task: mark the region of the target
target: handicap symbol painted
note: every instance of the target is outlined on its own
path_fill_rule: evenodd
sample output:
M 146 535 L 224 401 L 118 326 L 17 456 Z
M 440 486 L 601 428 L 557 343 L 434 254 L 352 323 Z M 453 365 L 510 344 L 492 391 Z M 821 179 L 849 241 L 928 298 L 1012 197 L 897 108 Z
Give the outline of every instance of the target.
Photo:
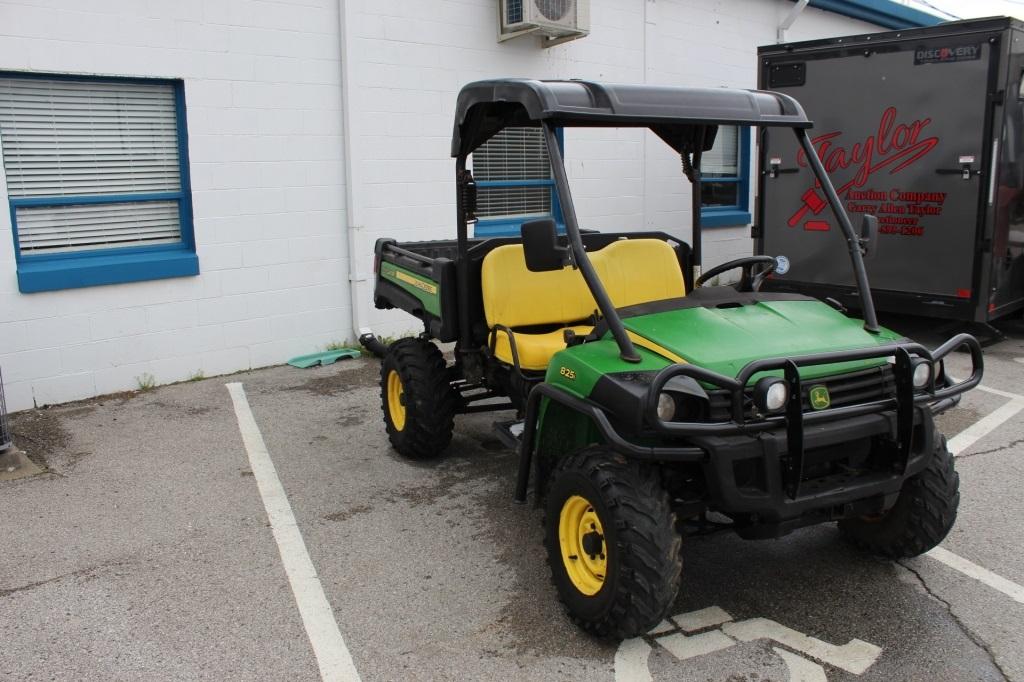
M 736 622 L 727 612 L 716 606 L 707 608 L 675 616 L 659 625 L 645 636 L 623 641 L 616 654 L 614 666 L 616 682 L 653 682 L 647 661 L 652 648 L 649 639 L 681 661 L 705 655 L 754 640 L 769 640 L 779 644 L 772 648 L 788 669 L 790 682 L 828 682 L 823 663 L 859 676 L 872 666 L 882 652 L 880 647 L 855 638 L 844 645 L 834 645 L 802 633 L 767 618 L 755 618 Z

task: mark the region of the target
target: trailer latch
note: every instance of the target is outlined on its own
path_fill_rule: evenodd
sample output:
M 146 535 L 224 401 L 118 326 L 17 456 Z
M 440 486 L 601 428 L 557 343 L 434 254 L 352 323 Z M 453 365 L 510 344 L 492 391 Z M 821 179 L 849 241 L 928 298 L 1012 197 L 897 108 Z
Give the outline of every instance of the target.
M 971 155 L 958 156 L 959 169 L 936 169 L 936 173 L 941 174 L 960 174 L 963 180 L 969 180 L 972 175 L 981 175 L 981 170 L 972 170 L 971 166 L 975 163 L 975 156 Z
M 969 180 L 971 175 L 971 165 L 975 162 L 975 158 L 972 154 L 967 156 L 959 156 L 958 163 L 960 164 L 962 173 L 962 179 Z
M 763 173 L 771 178 L 777 178 L 779 174 L 792 173 L 800 172 L 798 168 L 781 168 L 782 159 L 778 157 L 773 157 L 769 159 L 769 169 Z

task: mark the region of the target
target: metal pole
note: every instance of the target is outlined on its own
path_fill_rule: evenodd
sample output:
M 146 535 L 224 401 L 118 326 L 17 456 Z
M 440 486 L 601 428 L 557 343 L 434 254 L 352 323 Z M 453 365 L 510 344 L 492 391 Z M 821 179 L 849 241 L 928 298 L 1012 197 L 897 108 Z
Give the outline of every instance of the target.
M 549 123 L 544 123 L 543 128 L 552 171 L 566 227 L 566 232 L 574 262 L 579 269 L 619 347 L 621 358 L 628 362 L 638 363 L 641 359 L 637 353 L 618 315 L 591 262 L 582 242 L 566 173 L 554 126 Z
M 846 240 L 861 300 L 861 306 L 865 322 L 864 327 L 868 332 L 877 334 L 880 330 L 861 250 L 860 240 L 855 234 L 851 223 L 805 129 L 794 129 L 795 134 L 828 201 L 832 211 L 837 220 Z
M 701 171 L 702 149 L 707 127 L 701 126 L 696 137 L 699 141 L 693 152 L 693 158 L 691 166 L 692 175 L 691 182 L 691 203 L 692 219 L 691 250 L 693 279 L 694 283 L 702 274 L 702 178 Z
M 5 400 L 3 382 L 2 372 L 0 372 L 0 455 L 12 446 L 12 438 L 9 426 L 8 418 Z
M 458 310 L 459 332 L 459 350 L 461 354 L 467 354 L 473 346 L 472 336 L 470 328 L 468 305 L 465 304 L 468 290 L 468 235 L 467 216 L 465 202 L 463 177 L 466 171 L 466 155 L 460 153 L 456 162 L 457 216 L 457 252 L 456 267 L 457 287 L 462 294 L 459 301 Z
M 777 27 L 777 43 L 784 43 L 786 31 L 791 27 L 801 13 L 809 3 L 809 0 L 797 0 L 796 4 Z

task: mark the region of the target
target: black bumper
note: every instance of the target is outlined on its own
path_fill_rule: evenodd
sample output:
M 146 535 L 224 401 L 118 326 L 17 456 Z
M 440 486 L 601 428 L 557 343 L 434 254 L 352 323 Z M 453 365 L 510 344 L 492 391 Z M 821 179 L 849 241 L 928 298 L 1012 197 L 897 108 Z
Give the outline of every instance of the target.
M 737 526 L 742 536 L 776 536 L 793 528 L 812 523 L 879 512 L 891 505 L 905 479 L 924 470 L 934 449 L 935 432 L 931 410 L 926 406 L 915 408 L 912 447 L 905 465 L 896 455 L 861 471 L 836 473 L 802 480 L 794 496 L 786 475 L 792 462 L 786 429 L 764 431 L 755 438 L 747 436 L 712 436 L 696 439 L 696 443 L 710 455 L 702 464 L 708 488 L 709 506 L 744 521 Z M 805 465 L 814 467 L 817 453 L 834 451 L 833 446 L 860 443 L 897 443 L 898 416 L 893 410 L 881 413 L 858 416 L 806 429 L 803 439 Z

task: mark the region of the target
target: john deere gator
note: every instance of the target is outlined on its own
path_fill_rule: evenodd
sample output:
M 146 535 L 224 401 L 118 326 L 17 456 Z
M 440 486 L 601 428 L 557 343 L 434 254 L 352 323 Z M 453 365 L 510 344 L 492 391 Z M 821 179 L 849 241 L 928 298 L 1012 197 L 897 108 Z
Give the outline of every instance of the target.
M 505 79 L 469 83 L 458 96 L 452 145 L 457 196 L 455 241 L 376 242 L 376 306 L 402 309 L 422 322 L 423 334 L 388 346 L 380 369 L 383 418 L 392 446 L 405 457 L 420 460 L 438 457 L 450 443 L 457 414 L 502 410 L 510 417 L 498 425 L 520 456 L 514 498 L 525 502 L 530 486 L 544 511 L 544 541 L 556 591 L 574 622 L 594 635 L 621 638 L 643 634 L 667 614 L 681 587 L 681 538 L 693 530 L 725 527 L 745 538 L 773 538 L 812 524 L 837 522 L 840 534 L 867 551 L 893 558 L 919 555 L 942 541 L 955 521 L 959 496 L 954 462 L 933 420 L 982 379 L 983 361 L 978 341 L 963 333 L 930 350 L 878 324 L 863 262 L 877 249 L 878 221 L 867 215 L 856 232 L 807 135 L 812 124 L 793 97 L 765 91 Z M 858 316 L 836 303 L 796 294 L 761 292 L 765 279 L 788 264 L 783 255 L 743 257 L 701 272 L 701 157 L 711 149 L 721 125 L 791 130 L 807 161 L 807 180 L 825 195 L 860 292 Z M 647 128 L 680 156 L 681 175 L 691 184 L 692 224 L 651 231 L 596 232 L 580 228 L 559 143 L 559 127 Z M 510 126 L 538 128 L 544 139 L 564 226 L 545 216 L 524 222 L 519 237 L 474 238 L 478 189 L 467 159 L 486 141 Z M 971 357 L 971 374 L 958 382 L 946 372 L 943 359 L 955 350 Z M 447 362 L 436 342 L 454 343 L 453 360 Z

